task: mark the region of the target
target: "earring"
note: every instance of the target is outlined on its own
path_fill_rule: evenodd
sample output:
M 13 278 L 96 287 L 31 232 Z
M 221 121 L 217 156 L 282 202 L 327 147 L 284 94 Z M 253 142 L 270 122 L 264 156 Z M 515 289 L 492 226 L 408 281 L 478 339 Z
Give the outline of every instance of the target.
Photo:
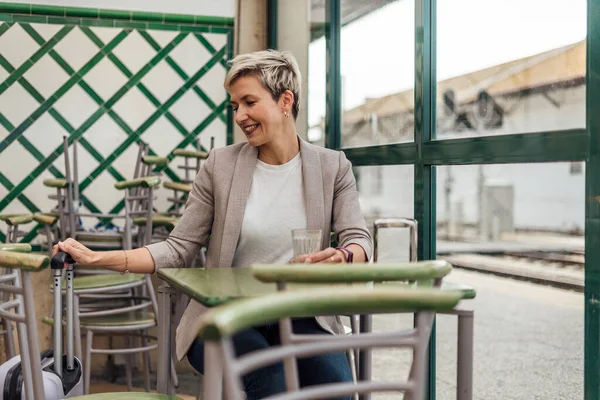
M 284 111 L 284 114 L 287 119 L 289 117 L 289 113 L 286 111 Z

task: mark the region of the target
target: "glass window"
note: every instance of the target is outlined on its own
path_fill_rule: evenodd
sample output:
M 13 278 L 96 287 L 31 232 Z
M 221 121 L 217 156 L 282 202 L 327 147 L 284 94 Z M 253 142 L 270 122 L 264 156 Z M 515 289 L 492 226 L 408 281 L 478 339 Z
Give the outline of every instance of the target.
M 307 137 L 310 142 L 325 147 L 325 135 L 327 68 L 326 61 L 326 53 L 327 55 L 325 34 L 326 24 L 326 1 L 322 0 L 311 0 L 310 43 L 308 47 L 308 86 L 306 89 L 308 100 L 307 112 L 308 126 Z
M 487 399 L 504 398 L 532 399 L 540 396 L 551 398 L 579 398 L 583 396 L 583 358 L 584 300 L 582 292 L 558 287 L 566 282 L 584 284 L 584 269 L 585 171 L 576 175 L 571 174 L 571 163 L 451 166 L 437 167 L 437 259 L 447 259 L 455 267 L 445 281 L 469 285 L 477 290 L 477 298 L 461 303 L 462 307 L 475 310 L 474 391 L 478 397 Z M 456 373 L 456 316 L 437 315 L 437 392 L 440 399 L 454 398 Z M 555 360 L 560 360 L 560 368 L 556 368 Z M 551 285 L 547 284 L 549 279 L 556 281 Z
M 585 128 L 586 18 L 586 0 L 547 2 L 539 0 L 508 0 L 501 3 L 491 0 L 437 0 L 437 139 L 472 137 Z
M 372 234 L 375 221 L 384 218 L 413 218 L 414 202 L 413 188 L 414 184 L 414 169 L 412 165 L 397 165 L 395 166 L 371 166 L 355 167 L 354 171 L 362 210 L 365 221 Z M 379 231 L 378 261 L 408 261 L 409 247 L 409 229 L 384 228 Z
M 341 32 L 342 117 L 341 138 L 342 147 L 352 147 L 413 141 L 414 38 L 414 0 L 373 0 L 371 1 L 347 1 L 341 2 L 342 27 Z

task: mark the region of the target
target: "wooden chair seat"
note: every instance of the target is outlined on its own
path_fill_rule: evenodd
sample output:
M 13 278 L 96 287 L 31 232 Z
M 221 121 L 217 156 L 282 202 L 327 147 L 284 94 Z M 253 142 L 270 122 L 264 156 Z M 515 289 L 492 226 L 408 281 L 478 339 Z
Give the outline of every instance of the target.
M 103 393 L 74 397 L 73 400 L 112 400 L 116 399 L 125 400 L 182 400 L 179 397 L 153 393 L 120 392 L 116 393 Z
M 32 222 L 34 218 L 32 214 L 2 214 L 4 215 L 0 215 L 0 220 L 5 222 L 8 225 L 12 226 L 26 224 Z
M 98 232 L 80 232 L 76 233 L 76 239 L 81 242 L 120 242 L 124 236 L 121 232 L 111 231 L 100 231 Z
M 85 317 L 80 320 L 81 327 L 120 327 L 142 325 L 150 324 L 155 322 L 154 313 L 137 311 L 138 312 L 127 312 L 120 314 L 95 317 Z M 42 318 L 42 322 L 49 325 L 54 325 L 54 318 L 46 316 Z M 63 318 L 63 324 L 66 322 Z
M 29 253 L 33 250 L 32 249 L 31 245 L 27 243 L 0 243 L 0 251 L 6 251 L 22 253 Z
M 91 327 L 95 326 L 100 327 L 120 327 L 136 325 L 144 325 L 156 322 L 154 313 L 148 312 L 129 312 L 121 314 L 100 317 L 86 318 L 81 318 L 81 327 Z
M 55 214 L 51 213 L 45 213 L 37 212 L 39 213 L 34 213 L 33 218 L 36 222 L 53 226 L 59 219 L 59 216 Z
M 166 165 L 169 163 L 169 159 L 165 157 L 153 156 L 152 156 L 147 155 L 142 157 L 142 161 L 144 164 L 157 166 L 161 166 Z
M 142 281 L 144 278 L 144 274 L 126 274 L 122 275 L 118 273 L 112 274 L 90 275 L 75 278 L 73 282 L 73 287 L 75 291 L 83 290 L 107 288 L 111 288 L 136 282 Z M 51 290 L 54 285 L 50 285 Z M 63 288 L 67 286 L 64 284 Z
M 201 159 L 205 159 L 209 156 L 207 152 L 200 151 L 196 151 L 183 149 L 176 149 L 173 151 L 173 155 L 178 156 L 192 158 Z
M 58 188 L 66 188 L 68 184 L 68 183 L 67 179 L 55 178 L 51 178 L 53 179 L 46 179 L 43 181 L 43 185 L 47 187 Z
M 181 183 L 177 182 L 167 181 L 163 183 L 163 188 L 190 193 L 192 189 L 192 185 L 190 184 Z
M 165 227 L 170 230 L 174 229 L 179 219 L 173 217 L 161 215 L 154 215 L 152 218 L 152 223 L 153 227 Z M 133 218 L 133 224 L 137 226 L 144 226 L 146 223 L 147 219 L 148 218 L 144 217 Z

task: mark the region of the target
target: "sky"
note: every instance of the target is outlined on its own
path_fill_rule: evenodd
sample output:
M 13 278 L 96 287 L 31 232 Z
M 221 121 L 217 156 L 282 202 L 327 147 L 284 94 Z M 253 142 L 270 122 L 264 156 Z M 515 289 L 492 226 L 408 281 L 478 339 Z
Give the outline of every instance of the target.
M 437 0 L 437 77 L 439 81 L 564 46 L 586 39 L 586 0 Z M 376 98 L 410 89 L 414 87 L 414 0 L 399 0 L 370 14 L 342 28 L 341 43 L 341 67 L 343 79 L 343 108 L 348 109 L 363 104 L 366 98 Z M 325 42 L 323 37 L 309 45 L 309 67 L 308 108 L 309 126 L 318 123 L 325 112 Z

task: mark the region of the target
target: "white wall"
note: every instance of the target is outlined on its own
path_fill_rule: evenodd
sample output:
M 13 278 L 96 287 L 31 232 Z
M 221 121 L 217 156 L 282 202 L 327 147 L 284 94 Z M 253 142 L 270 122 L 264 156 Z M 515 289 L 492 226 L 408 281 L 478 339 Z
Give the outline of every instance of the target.
M 29 4 L 33 3 L 38 4 L 77 7 L 85 7 L 105 9 L 116 9 L 155 12 L 176 13 L 211 16 L 234 17 L 234 0 L 104 0 L 100 1 L 84 0 L 10 0 L 7 2 Z

